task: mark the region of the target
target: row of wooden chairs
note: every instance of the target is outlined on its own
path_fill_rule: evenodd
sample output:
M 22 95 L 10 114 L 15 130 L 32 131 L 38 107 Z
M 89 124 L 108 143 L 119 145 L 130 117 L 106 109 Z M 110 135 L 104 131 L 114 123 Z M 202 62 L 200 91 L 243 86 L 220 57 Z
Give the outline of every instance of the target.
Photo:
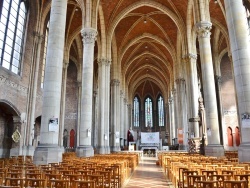
M 166 174 L 168 179 L 173 183 L 175 187 L 186 187 L 190 188 L 197 187 L 209 187 L 230 188 L 230 186 L 246 187 L 250 187 L 249 181 L 250 173 L 250 165 L 247 163 L 239 163 L 235 161 L 233 162 L 228 159 L 230 158 L 223 158 L 200 156 L 199 154 L 177 153 L 168 153 L 158 154 L 160 163 Z M 231 156 L 234 158 L 234 155 Z

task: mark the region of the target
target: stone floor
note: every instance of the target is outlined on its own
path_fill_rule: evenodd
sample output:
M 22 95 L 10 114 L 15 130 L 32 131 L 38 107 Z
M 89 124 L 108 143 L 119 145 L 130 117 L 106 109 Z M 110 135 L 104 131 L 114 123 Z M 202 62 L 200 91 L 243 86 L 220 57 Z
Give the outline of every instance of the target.
M 155 157 L 144 157 L 142 161 L 141 161 L 139 165 L 131 176 L 125 183 L 123 187 L 124 188 L 158 188 L 163 187 L 174 188 L 174 187 L 167 179 L 161 167 L 156 165 L 156 162 L 157 158 Z

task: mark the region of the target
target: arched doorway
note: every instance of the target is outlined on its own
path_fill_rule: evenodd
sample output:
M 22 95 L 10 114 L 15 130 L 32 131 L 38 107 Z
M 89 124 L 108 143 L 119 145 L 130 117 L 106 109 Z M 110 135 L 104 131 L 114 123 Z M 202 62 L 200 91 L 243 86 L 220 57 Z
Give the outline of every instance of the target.
M 6 100 L 0 100 L 0 158 L 9 158 L 10 155 L 10 151 L 12 147 L 12 136 L 14 129 L 14 123 L 13 118 L 16 117 L 20 117 L 20 113 L 15 106 L 8 101 Z
M 228 127 L 227 130 L 228 142 L 228 146 L 231 146 L 232 148 L 233 144 L 233 138 L 232 131 L 231 127 Z
M 240 144 L 240 134 L 239 127 L 236 127 L 235 130 L 235 136 L 236 146 L 239 146 Z
M 72 129 L 70 132 L 70 147 L 73 148 L 74 148 L 75 144 L 74 145 L 75 141 L 75 131 Z

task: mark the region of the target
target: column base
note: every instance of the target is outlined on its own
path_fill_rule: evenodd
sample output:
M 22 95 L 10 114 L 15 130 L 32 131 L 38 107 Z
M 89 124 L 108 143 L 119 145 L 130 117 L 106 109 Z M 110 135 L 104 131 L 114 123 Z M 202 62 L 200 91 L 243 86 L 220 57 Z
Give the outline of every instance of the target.
M 116 152 L 121 151 L 121 150 L 120 146 L 112 146 L 114 147 L 110 147 L 110 152 L 113 153 L 111 152 Z
M 76 155 L 79 157 L 89 157 L 94 156 L 94 150 L 92 146 L 78 146 L 76 149 Z
M 23 146 L 23 155 L 32 156 L 33 157 L 34 156 L 35 148 L 36 147 L 29 145 L 31 146 Z
M 65 148 L 54 145 L 39 145 L 35 150 L 33 160 L 35 165 L 41 165 L 51 163 L 57 163 L 62 161 L 62 154 L 64 153 L 64 149 Z
M 110 154 L 110 147 L 108 146 L 105 147 L 106 154 Z
M 246 143 L 248 144 L 241 144 L 238 148 L 238 158 L 240 163 L 243 162 L 249 162 L 250 160 L 250 154 L 249 156 L 250 150 L 250 143 Z
M 218 144 L 219 145 L 211 144 L 206 146 L 205 147 L 205 156 L 209 156 L 220 157 L 225 156 L 224 150 L 223 146 Z
M 97 146 L 96 149 L 97 153 L 100 154 L 106 154 L 105 147 L 106 146 Z
M 22 149 L 18 147 L 16 148 L 11 148 L 10 151 L 10 157 L 13 156 L 17 156 L 22 155 Z

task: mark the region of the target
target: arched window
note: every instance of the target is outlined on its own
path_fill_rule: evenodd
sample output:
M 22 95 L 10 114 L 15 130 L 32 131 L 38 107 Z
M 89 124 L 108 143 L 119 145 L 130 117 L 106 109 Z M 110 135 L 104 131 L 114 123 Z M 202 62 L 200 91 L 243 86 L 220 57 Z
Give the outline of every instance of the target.
M 43 55 L 42 71 L 41 78 L 41 88 L 43 88 L 44 82 L 45 71 L 46 59 L 47 49 L 48 39 L 49 25 L 49 21 L 48 21 L 45 33 L 45 39 Z
M 148 97 L 147 99 L 146 97 L 145 104 L 145 126 L 148 127 L 153 127 L 153 107 L 152 100 Z
M 133 113 L 134 117 L 134 127 L 139 127 L 139 101 L 138 97 L 135 97 L 134 100 L 134 115 Z
M 163 127 L 164 125 L 164 102 L 162 97 L 161 95 L 158 99 L 158 122 L 160 127 Z
M 22 54 L 23 43 L 26 19 L 26 13 L 27 13 L 25 5 L 23 1 L 24 0 L 3 0 L 3 5 L 1 13 L 0 28 L 0 66 L 5 68 L 16 74 L 20 74 L 20 70 L 21 66 L 20 65 Z

